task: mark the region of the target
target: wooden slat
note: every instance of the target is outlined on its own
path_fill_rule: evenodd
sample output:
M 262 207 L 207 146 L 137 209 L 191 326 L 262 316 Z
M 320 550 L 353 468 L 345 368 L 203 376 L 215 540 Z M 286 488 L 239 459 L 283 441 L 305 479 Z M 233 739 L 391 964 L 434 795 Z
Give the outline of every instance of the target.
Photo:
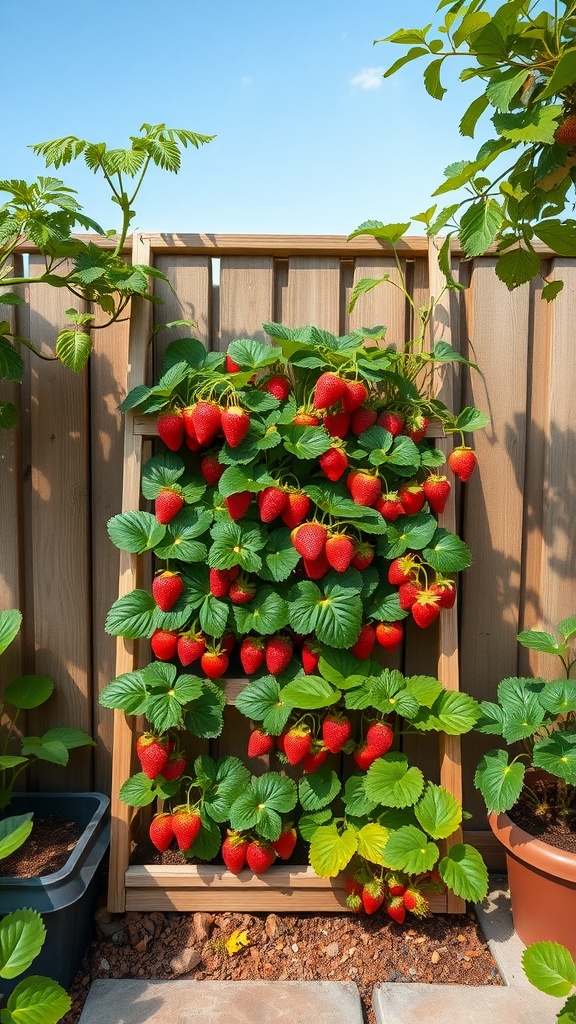
M 118 796 L 120 787 L 130 775 L 133 752 L 133 721 L 116 709 L 114 713 L 114 753 L 112 771 L 111 804 L 111 838 L 108 901 L 109 910 L 120 913 L 124 908 L 124 876 L 129 860 L 129 823 L 132 811 Z M 150 305 L 143 300 L 133 299 L 130 326 L 127 391 L 145 381 L 147 354 L 147 341 L 150 329 Z M 139 508 L 142 453 L 142 439 L 132 431 L 133 412 L 129 410 L 125 415 L 124 467 L 122 499 L 122 511 L 130 511 Z M 139 568 L 137 556 L 121 551 L 120 562 L 119 597 L 137 588 Z M 132 671 L 136 665 L 136 642 L 117 637 L 116 675 Z M 150 250 L 148 242 L 138 235 L 134 235 L 133 263 L 150 263 Z
M 395 345 L 400 348 L 404 345 L 406 330 L 406 300 L 399 288 L 401 277 L 395 260 L 390 258 L 375 258 L 357 257 L 354 266 L 354 286 L 364 278 L 377 279 L 389 274 L 390 280 L 379 285 L 370 291 L 359 297 L 353 310 L 349 315 L 349 327 L 351 331 L 360 327 L 387 326 L 387 333 L 381 346 Z M 406 261 L 400 260 L 400 269 L 405 280 L 406 274 Z
M 311 324 L 337 335 L 340 327 L 340 259 L 333 257 L 294 257 L 289 259 L 288 268 L 288 280 L 285 297 L 285 305 L 281 312 L 282 322 L 292 328 Z
M 154 266 L 168 278 L 168 284 L 160 279 L 154 279 L 154 295 L 162 300 L 162 305 L 154 305 L 154 322 L 155 326 L 183 319 L 195 322 L 195 328 L 178 327 L 160 332 L 155 341 L 155 371 L 157 379 L 160 371 L 162 356 L 168 344 L 175 339 L 186 337 L 197 337 L 208 350 L 211 346 L 212 326 L 211 306 L 212 266 L 210 256 L 189 256 L 182 255 L 158 255 L 154 260 Z M 147 242 L 147 236 L 142 237 Z
M 222 257 L 220 267 L 219 312 L 219 333 L 214 347 L 223 352 L 234 338 L 247 338 L 270 342 L 261 325 L 274 319 L 274 262 L 271 256 L 251 257 Z
M 57 362 L 45 362 L 35 358 L 32 363 L 31 384 L 32 535 L 29 540 L 32 559 L 31 591 L 34 609 L 36 671 L 54 677 L 56 690 L 49 703 L 29 715 L 29 728 L 35 732 L 66 724 L 91 732 L 92 722 L 89 673 L 91 657 L 91 598 L 89 585 L 90 543 L 87 373 L 77 376 Z M 65 320 L 64 312 L 73 301 L 67 290 L 36 286 L 30 288 L 30 337 L 46 353 L 53 354 L 56 337 Z M 91 785 L 91 752 L 87 748 L 72 752 L 68 770 L 42 763 L 42 789 L 89 789 Z M 45 267 L 44 260 L 34 255 L 30 257 L 30 275 L 41 273 Z M 86 308 L 74 298 L 75 307 Z

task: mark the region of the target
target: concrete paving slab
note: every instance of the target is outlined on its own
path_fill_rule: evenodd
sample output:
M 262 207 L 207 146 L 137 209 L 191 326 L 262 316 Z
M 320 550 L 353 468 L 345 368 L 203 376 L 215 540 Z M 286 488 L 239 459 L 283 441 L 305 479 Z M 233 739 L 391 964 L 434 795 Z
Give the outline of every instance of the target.
M 552 1006 L 543 1014 L 539 1000 L 532 1001 L 528 992 L 509 987 L 479 987 L 452 985 L 386 983 L 375 986 L 373 994 L 373 1005 L 377 1024 L 447 1024 L 504 1024 L 556 1024 L 556 1016 L 559 1006 Z
M 270 982 L 162 980 L 152 981 L 103 979 L 93 982 L 79 1024 L 168 1024 L 197 1024 L 274 1024 L 346 1024 L 362 1024 L 363 1019 L 360 999 L 356 984 L 334 982 Z

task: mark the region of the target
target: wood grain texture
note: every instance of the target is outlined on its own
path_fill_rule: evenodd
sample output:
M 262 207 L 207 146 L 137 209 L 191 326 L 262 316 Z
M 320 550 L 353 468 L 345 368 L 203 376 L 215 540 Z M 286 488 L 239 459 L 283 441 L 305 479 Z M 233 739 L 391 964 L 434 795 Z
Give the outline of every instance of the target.
M 154 294 L 162 301 L 162 305 L 155 305 L 153 314 L 155 327 L 181 319 L 194 321 L 195 327 L 176 327 L 159 333 L 155 340 L 155 375 L 160 374 L 163 354 L 170 341 L 186 337 L 197 337 L 208 350 L 211 346 L 212 334 L 212 264 L 209 256 L 194 256 L 156 255 L 153 266 L 168 278 L 168 283 L 154 278 Z
M 29 715 L 29 727 L 35 732 L 62 725 L 74 726 L 91 733 L 92 711 L 90 679 L 91 635 L 89 568 L 90 564 L 88 375 L 75 375 L 59 363 L 36 360 L 32 363 L 30 416 L 32 475 L 32 534 L 30 539 L 32 562 L 31 599 L 34 604 L 35 670 L 55 679 L 56 689 L 49 703 Z M 30 337 L 46 353 L 53 353 L 58 330 L 65 324 L 64 312 L 72 300 L 66 289 L 38 288 L 30 290 Z M 71 752 L 69 769 L 47 764 L 42 765 L 42 785 L 44 789 L 89 789 L 91 785 L 91 754 L 89 748 Z M 30 256 L 30 274 L 44 270 L 44 259 Z
M 270 340 L 262 328 L 263 322 L 274 320 L 274 260 L 270 256 L 222 257 L 220 265 L 219 313 L 219 330 L 214 347 L 221 351 L 225 350 L 234 338 L 247 338 L 269 342 Z
M 291 257 L 288 263 L 288 281 L 282 311 L 282 322 L 291 328 L 312 324 L 337 336 L 340 328 L 340 259 L 332 257 Z
M 362 327 L 370 328 L 381 325 L 387 327 L 387 332 L 381 346 L 394 345 L 398 347 L 403 346 L 406 335 L 406 300 L 397 286 L 401 280 L 401 274 L 406 277 L 406 261 L 400 260 L 400 272 L 394 259 L 388 258 L 379 259 L 375 258 L 358 257 L 354 264 L 353 285 L 366 278 L 378 279 L 388 274 L 390 279 L 382 283 L 359 297 L 353 310 L 349 315 L 349 331 Z

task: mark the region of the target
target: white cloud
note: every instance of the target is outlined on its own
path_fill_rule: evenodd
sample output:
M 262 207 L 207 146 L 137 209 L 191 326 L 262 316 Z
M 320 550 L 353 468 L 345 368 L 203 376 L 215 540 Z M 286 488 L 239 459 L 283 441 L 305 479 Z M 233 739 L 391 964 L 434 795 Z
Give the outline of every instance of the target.
M 363 68 L 358 74 L 349 77 L 350 84 L 353 86 L 358 86 L 363 89 L 368 90 L 380 88 L 383 82 L 382 76 L 385 70 L 384 67 Z

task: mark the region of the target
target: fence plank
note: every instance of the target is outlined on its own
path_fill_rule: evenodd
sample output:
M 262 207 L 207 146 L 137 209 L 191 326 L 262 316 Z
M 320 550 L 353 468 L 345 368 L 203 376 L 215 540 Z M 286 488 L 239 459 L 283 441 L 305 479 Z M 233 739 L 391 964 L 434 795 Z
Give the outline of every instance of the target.
M 173 340 L 183 337 L 197 337 L 208 350 L 211 346 L 212 328 L 211 291 L 212 285 L 212 263 L 209 256 L 199 256 L 157 255 L 154 260 L 154 266 L 168 278 L 169 284 L 159 279 L 154 279 L 154 294 L 162 301 L 162 305 L 154 305 L 154 322 L 155 326 L 183 319 L 191 320 L 196 324 L 194 328 L 180 327 L 162 332 L 155 341 L 156 363 L 156 373 L 160 372 L 162 356 L 168 344 Z
M 340 259 L 332 257 L 293 257 L 288 260 L 288 280 L 281 314 L 283 323 L 290 327 L 296 327 L 313 324 L 338 336 L 340 325 Z
M 400 284 L 401 276 L 394 259 L 357 257 L 354 266 L 354 287 L 364 278 L 377 279 L 389 274 L 390 280 L 382 283 L 359 297 L 353 310 L 349 315 L 349 331 L 362 327 L 370 328 L 381 325 L 387 327 L 387 332 L 382 345 L 392 345 L 403 346 L 405 340 L 406 324 L 406 300 L 399 288 L 394 286 Z M 400 261 L 402 276 L 406 277 L 406 262 Z
M 270 340 L 261 327 L 264 322 L 274 320 L 274 260 L 270 257 L 222 257 L 220 267 L 219 312 L 219 335 L 215 342 L 214 347 L 221 351 L 225 350 L 231 341 L 237 338 L 248 338 L 265 341 Z

